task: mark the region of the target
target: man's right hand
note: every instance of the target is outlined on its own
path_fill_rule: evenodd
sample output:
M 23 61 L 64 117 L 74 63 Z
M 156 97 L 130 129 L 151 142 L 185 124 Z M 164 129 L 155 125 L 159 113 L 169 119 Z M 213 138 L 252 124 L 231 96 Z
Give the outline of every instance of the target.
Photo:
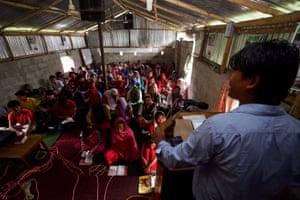
M 153 139 L 156 144 L 158 144 L 160 141 L 165 140 L 165 134 L 164 132 L 159 129 L 161 128 L 156 128 L 154 131 L 153 135 L 152 136 Z

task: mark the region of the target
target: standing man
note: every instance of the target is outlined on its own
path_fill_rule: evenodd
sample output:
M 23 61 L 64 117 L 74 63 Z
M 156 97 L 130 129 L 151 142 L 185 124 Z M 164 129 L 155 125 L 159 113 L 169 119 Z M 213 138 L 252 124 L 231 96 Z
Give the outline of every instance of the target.
M 164 141 L 164 135 L 159 131 L 155 132 L 154 137 L 160 151 L 157 152 L 158 159 L 167 167 L 178 168 L 191 165 L 196 166 L 193 178 L 193 195 L 198 200 L 206 199 L 225 200 L 243 200 L 266 199 L 281 192 L 287 186 L 300 183 L 300 122 L 286 113 L 284 109 L 279 106 L 280 102 L 284 99 L 293 83 L 297 73 L 299 64 L 299 51 L 295 46 L 282 41 L 268 41 L 270 42 L 254 43 L 250 44 L 233 56 L 229 62 L 232 70 L 229 93 L 231 97 L 239 100 L 240 104 L 238 108 L 230 112 L 216 115 L 208 119 L 191 133 L 188 139 L 175 147 Z

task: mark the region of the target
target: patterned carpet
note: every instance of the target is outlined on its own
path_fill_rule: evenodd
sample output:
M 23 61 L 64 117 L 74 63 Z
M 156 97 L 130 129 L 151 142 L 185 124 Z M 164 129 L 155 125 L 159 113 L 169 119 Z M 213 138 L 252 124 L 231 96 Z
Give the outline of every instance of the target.
M 89 199 L 93 200 L 98 199 L 104 200 L 108 199 L 111 200 L 142 199 L 149 199 L 149 196 L 137 195 L 138 177 L 137 163 L 128 166 L 128 176 L 121 177 L 117 176 L 111 177 L 107 175 L 107 167 L 100 156 L 92 166 L 79 166 L 80 153 L 72 147 L 78 139 L 78 131 L 71 132 L 62 134 L 49 149 L 50 153 L 41 155 L 40 151 L 35 151 L 29 163 L 35 166 L 28 170 L 21 162 L 16 161 L 1 162 L 0 167 L 1 174 L 0 183 L 0 199 L 15 200 L 23 199 L 58 200 L 64 200 L 68 199 L 75 200 Z

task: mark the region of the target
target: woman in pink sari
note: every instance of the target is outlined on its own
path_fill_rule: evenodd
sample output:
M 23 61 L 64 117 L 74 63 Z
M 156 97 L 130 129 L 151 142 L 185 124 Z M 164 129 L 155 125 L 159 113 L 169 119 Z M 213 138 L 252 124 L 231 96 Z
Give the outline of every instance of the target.
M 136 142 L 134 134 L 132 130 L 127 124 L 124 118 L 120 117 L 118 118 L 117 118 L 115 122 L 114 129 L 112 130 L 111 139 L 111 146 L 106 152 L 104 156 L 107 162 L 108 166 L 109 166 L 113 163 L 119 160 L 122 160 L 130 162 L 137 161 L 135 160 L 139 159 L 140 154 L 137 143 Z

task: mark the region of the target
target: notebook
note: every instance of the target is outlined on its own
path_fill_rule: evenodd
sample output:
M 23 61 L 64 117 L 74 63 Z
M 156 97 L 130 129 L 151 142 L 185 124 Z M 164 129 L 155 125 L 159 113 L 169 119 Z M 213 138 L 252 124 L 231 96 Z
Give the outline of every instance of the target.
M 108 176 L 127 176 L 127 169 L 128 167 L 124 165 L 112 165 L 111 167 L 110 165 L 108 172 Z
M 207 116 L 203 115 L 199 114 L 201 115 L 188 115 L 182 116 L 182 118 L 187 120 L 191 120 L 194 130 L 195 129 L 201 125 L 204 121 L 207 118 L 205 117 Z
M 138 194 L 148 194 L 152 192 L 152 182 L 151 178 L 152 179 L 151 175 L 146 175 L 142 176 L 139 176 L 138 189 Z

